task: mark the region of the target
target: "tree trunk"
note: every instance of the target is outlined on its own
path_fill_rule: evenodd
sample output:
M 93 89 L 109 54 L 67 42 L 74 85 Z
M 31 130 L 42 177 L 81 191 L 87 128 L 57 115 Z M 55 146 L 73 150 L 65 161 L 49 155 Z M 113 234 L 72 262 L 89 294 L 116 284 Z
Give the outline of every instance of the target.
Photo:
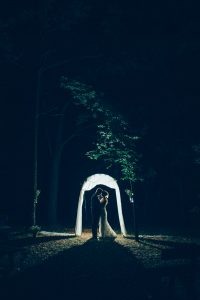
M 133 209 L 133 213 L 134 223 L 134 228 L 135 240 L 138 241 L 139 241 L 138 225 L 137 221 L 136 212 L 136 210 L 135 201 L 134 199 L 132 205 Z
M 183 223 L 185 222 L 185 211 L 184 194 L 184 187 L 183 180 L 180 175 L 178 181 L 178 185 L 179 201 L 179 206 L 178 210 L 179 208 L 178 214 L 180 218 L 180 222 Z
M 52 165 L 50 177 L 50 188 L 48 212 L 48 221 L 49 225 L 57 225 L 58 221 L 58 212 L 57 205 L 59 182 L 59 175 L 61 156 L 61 154 L 62 152 L 60 148 L 55 154 L 52 161 Z

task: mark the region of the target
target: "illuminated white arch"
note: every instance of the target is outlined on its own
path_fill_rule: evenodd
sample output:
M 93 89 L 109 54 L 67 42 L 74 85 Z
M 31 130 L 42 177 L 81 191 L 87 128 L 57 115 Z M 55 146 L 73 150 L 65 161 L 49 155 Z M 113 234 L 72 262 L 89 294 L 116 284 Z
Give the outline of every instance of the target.
M 126 231 L 122 210 L 121 200 L 120 191 L 116 180 L 110 176 L 105 174 L 96 174 L 87 178 L 85 182 L 84 182 L 80 192 L 78 205 L 76 222 L 75 231 L 76 236 L 80 236 L 82 232 L 82 209 L 84 192 L 92 189 L 97 185 L 104 185 L 109 187 L 110 188 L 115 189 L 116 193 L 116 197 L 118 214 L 121 231 L 121 233 L 124 235 L 122 236 L 126 236 Z

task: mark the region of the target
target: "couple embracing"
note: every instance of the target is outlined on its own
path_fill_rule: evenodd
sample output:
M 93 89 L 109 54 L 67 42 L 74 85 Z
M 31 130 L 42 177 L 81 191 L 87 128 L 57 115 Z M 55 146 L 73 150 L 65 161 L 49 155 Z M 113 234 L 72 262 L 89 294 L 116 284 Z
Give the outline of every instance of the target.
M 99 237 L 104 238 L 116 238 L 116 234 L 108 222 L 107 217 L 107 212 L 106 207 L 108 203 L 109 194 L 107 191 L 100 188 L 97 188 L 95 192 L 92 196 L 91 201 L 92 224 L 92 238 L 94 239 L 98 239 L 98 230 L 99 232 Z

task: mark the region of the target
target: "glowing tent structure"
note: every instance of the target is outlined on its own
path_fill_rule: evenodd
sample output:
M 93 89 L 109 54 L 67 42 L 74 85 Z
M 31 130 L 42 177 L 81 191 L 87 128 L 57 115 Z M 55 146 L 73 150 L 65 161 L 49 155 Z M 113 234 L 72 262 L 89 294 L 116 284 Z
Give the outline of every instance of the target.
M 100 185 L 104 185 L 110 188 L 115 189 L 116 195 L 117 207 L 120 226 L 122 235 L 126 237 L 126 232 L 123 215 L 122 210 L 121 200 L 120 191 L 116 180 L 110 176 L 105 174 L 96 174 L 87 178 L 82 187 L 80 193 L 78 204 L 77 214 L 75 230 L 75 235 L 80 236 L 82 232 L 82 208 L 84 196 L 84 192 L 93 189 L 95 186 Z

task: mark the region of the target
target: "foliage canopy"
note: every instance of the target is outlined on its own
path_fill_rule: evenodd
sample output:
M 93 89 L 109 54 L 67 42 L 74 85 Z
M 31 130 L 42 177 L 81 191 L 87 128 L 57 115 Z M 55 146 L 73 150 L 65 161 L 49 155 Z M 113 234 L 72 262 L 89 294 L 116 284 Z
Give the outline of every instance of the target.
M 96 120 L 96 128 L 97 132 L 93 150 L 87 151 L 86 155 L 89 159 L 96 160 L 100 159 L 104 161 L 108 169 L 116 165 L 120 170 L 122 180 L 127 180 L 132 183 L 138 180 L 137 171 L 137 165 L 139 156 L 136 150 L 136 142 L 140 137 L 131 134 L 128 124 L 121 115 L 112 110 L 100 95 L 91 87 L 76 80 L 70 80 L 63 76 L 61 86 L 65 89 L 69 91 L 73 99 L 75 105 L 82 105 L 89 111 Z

